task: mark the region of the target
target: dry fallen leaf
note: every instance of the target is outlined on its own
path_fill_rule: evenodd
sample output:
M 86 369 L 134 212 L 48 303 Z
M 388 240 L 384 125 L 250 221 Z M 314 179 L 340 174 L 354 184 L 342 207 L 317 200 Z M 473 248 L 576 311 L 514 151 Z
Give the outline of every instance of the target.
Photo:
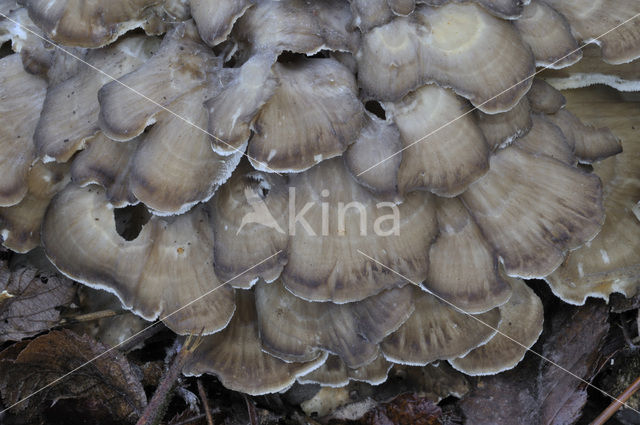
M 68 305 L 72 302 L 76 289 L 75 285 L 68 279 L 56 273 L 40 271 L 30 266 L 24 266 L 12 271 L 7 267 L 7 261 L 0 261 L 0 342 L 11 340 L 20 340 L 50 329 L 58 323 L 60 319 L 59 307 Z
M 580 416 L 587 397 L 586 384 L 565 371 L 530 353 L 518 368 L 493 376 L 478 378 L 476 386 L 459 404 L 466 418 L 465 424 L 490 424 L 494 425 L 513 424 L 515 417 L 520 425 L 532 425 L 551 424 L 558 425 L 574 423 Z M 609 329 L 608 316 L 608 307 L 602 302 L 590 301 L 582 308 L 563 306 L 553 309 L 555 313 L 548 321 L 541 344 L 537 344 L 533 349 L 555 363 L 588 382 L 593 376 L 601 362 L 601 349 Z
M 11 409 L 13 423 L 32 424 L 45 415 L 51 423 L 123 424 L 135 422 L 147 404 L 146 396 L 139 378 L 124 357 L 114 350 L 97 359 L 54 385 L 42 391 Z M 78 335 L 68 330 L 50 332 L 27 343 L 21 342 L 0 353 L 0 392 L 4 406 L 10 406 L 39 389 L 104 352 L 106 348 L 89 337 Z M 58 421 L 52 420 L 51 415 L 58 417 Z

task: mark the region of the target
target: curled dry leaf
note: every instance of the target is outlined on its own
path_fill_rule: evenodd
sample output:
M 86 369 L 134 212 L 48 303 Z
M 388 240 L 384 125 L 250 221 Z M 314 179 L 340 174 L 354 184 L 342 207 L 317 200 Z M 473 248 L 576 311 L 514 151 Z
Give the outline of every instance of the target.
M 75 414 L 84 415 L 93 423 L 133 423 L 142 412 L 147 403 L 146 396 L 139 380 L 134 374 L 128 361 L 112 350 L 54 385 L 42 390 L 23 402 L 15 406 L 11 412 L 27 423 L 35 423 L 37 417 L 42 414 L 44 408 L 59 400 L 73 399 L 73 402 L 65 401 L 65 407 Z M 72 370 L 106 351 L 106 347 L 87 336 L 80 336 L 68 330 L 50 332 L 31 341 L 20 351 L 10 348 L 0 353 L 0 389 L 4 406 L 10 406 Z
M 76 289 L 70 280 L 54 273 L 41 272 L 31 267 L 23 267 L 11 272 L 4 262 L 0 262 L 0 342 L 11 340 L 19 340 L 33 336 L 48 329 L 57 324 L 60 318 L 58 307 L 66 305 L 72 302 Z

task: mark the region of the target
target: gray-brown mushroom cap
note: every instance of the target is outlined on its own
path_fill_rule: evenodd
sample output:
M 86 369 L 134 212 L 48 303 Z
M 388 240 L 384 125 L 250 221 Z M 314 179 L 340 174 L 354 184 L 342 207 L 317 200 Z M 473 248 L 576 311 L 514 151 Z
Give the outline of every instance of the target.
M 50 204 L 42 226 L 42 240 L 47 256 L 60 271 L 71 278 L 93 287 L 110 291 L 118 296 L 125 307 L 148 320 L 160 318 L 178 334 L 208 334 L 225 328 L 235 311 L 234 290 L 216 279 L 213 266 L 213 233 L 205 206 L 192 209 L 189 213 L 169 219 L 152 217 L 135 239 L 127 241 L 117 233 L 113 208 L 109 207 L 103 188 L 93 185 L 82 188 L 71 184 L 58 194 Z M 205 299 L 186 305 L 209 292 Z
M 233 0 L 190 0 L 190 10 L 197 27 L 201 38 L 210 46 L 214 46 L 224 41 L 230 33 L 236 20 L 242 16 L 246 10 L 254 4 L 254 0 L 243 0 L 239 1 Z
M 567 250 L 574 249 L 590 240 L 598 233 L 604 220 L 604 211 L 602 205 L 602 188 L 599 178 L 547 156 L 531 154 L 516 146 L 511 146 L 493 154 L 489 172 L 469 187 L 461 198 L 491 245 L 495 248 L 510 276 L 541 277 L 548 275 L 560 265 Z
M 565 18 L 552 8 L 542 1 L 531 1 L 524 9 L 521 17 L 515 20 L 514 24 L 520 33 L 523 39 L 531 48 L 536 60 L 536 65 L 554 68 L 563 68 L 579 61 L 582 57 L 582 52 L 572 34 L 571 29 Z
M 338 355 L 347 366 L 353 368 L 360 368 L 372 362 L 378 355 L 378 344 L 407 320 L 413 311 L 412 289 L 408 287 L 392 289 L 358 302 L 342 304 L 335 304 L 331 302 L 311 302 L 300 299 L 286 290 L 280 281 L 269 284 L 262 282 L 258 283 L 255 290 L 258 319 L 263 350 L 286 361 L 308 361 L 317 357 L 323 350 Z
M 406 285 L 406 280 L 382 267 L 379 263 L 386 265 L 415 281 L 422 281 L 426 275 L 428 248 L 437 231 L 433 199 L 430 195 L 419 191 L 409 194 L 401 205 L 378 199 L 368 190 L 352 179 L 340 157 L 322 163 L 303 173 L 293 175 L 290 179 L 288 261 L 282 275 L 283 281 L 288 290 L 300 297 L 309 300 L 342 303 L 361 300 L 386 289 Z
M 457 310 L 453 307 L 439 300 L 434 296 L 415 287 L 411 287 L 414 293 L 413 299 L 416 307 L 410 318 L 395 332 L 386 338 L 381 344 L 381 349 L 386 359 L 395 363 L 414 365 L 425 365 L 437 360 L 459 357 L 492 338 L 500 320 L 500 314 L 497 308 L 473 317 Z
M 469 99 L 474 106 L 487 113 L 503 112 L 512 108 L 529 89 L 535 66 L 532 54 L 517 32 L 510 24 L 492 16 L 473 3 L 463 4 L 450 3 L 438 8 L 420 7 L 409 18 L 399 17 L 387 24 L 373 29 L 363 36 L 362 46 L 357 55 L 359 83 L 367 97 L 388 101 L 396 101 L 410 91 L 427 83 L 434 82 L 446 87 L 450 87 L 458 94 Z
M 0 113 L 2 120 L 0 127 L 0 191 L 0 206 L 9 206 L 17 204 L 26 194 L 28 189 L 27 175 L 34 158 L 32 139 L 46 91 L 46 82 L 42 79 L 24 72 L 19 54 L 14 54 L 0 59 L 0 97 L 3 101 L 0 106 Z
M 326 362 L 321 366 L 313 371 L 296 379 L 301 384 L 316 383 L 322 386 L 335 387 L 341 387 L 345 386 L 351 381 L 358 381 L 367 383 L 373 385 L 378 385 L 386 381 L 388 373 L 393 364 L 387 361 L 380 355 L 370 363 L 359 368 L 349 368 L 337 355 L 329 355 Z
M 589 0 L 581 0 L 570 2 L 562 0 L 549 0 L 545 2 L 562 14 L 568 21 L 574 34 L 580 40 L 586 42 L 595 42 L 601 46 L 602 56 L 605 61 L 614 64 L 626 63 L 640 56 L 640 26 L 630 19 L 637 17 L 640 12 L 640 3 L 634 0 L 593 1 Z
M 485 138 L 463 101 L 451 91 L 435 85 L 427 85 L 405 96 L 401 101 L 393 103 L 385 103 L 385 107 L 398 127 L 403 145 L 402 158 L 398 171 L 398 189 L 400 193 L 407 193 L 414 190 L 428 190 L 440 196 L 451 197 L 459 194 L 487 171 L 489 151 Z
M 510 110 L 502 113 L 494 114 L 486 114 L 478 110 L 474 111 L 477 120 L 477 124 L 482 131 L 489 146 L 492 150 L 507 146 L 518 138 L 524 136 L 530 130 L 532 125 L 531 108 L 526 95 Z
M 534 78 L 531 88 L 527 94 L 527 97 L 533 111 L 548 114 L 554 114 L 566 105 L 566 100 L 560 91 L 557 90 L 544 80 L 538 78 Z
M 237 300 L 238 310 L 227 328 L 217 334 L 205 337 L 203 341 L 187 360 L 182 372 L 188 376 L 199 375 L 205 373 L 214 373 L 227 388 L 252 395 L 258 395 L 283 391 L 293 384 L 298 376 L 304 375 L 317 368 L 327 360 L 327 353 L 320 353 L 317 357 L 306 363 L 286 362 L 265 353 L 261 350 L 254 295 L 251 291 L 238 291 Z
M 344 65 L 333 59 L 308 59 L 304 58 L 290 63 L 275 63 L 274 72 L 279 84 L 275 92 L 259 112 L 253 124 L 255 133 L 249 143 L 247 154 L 254 168 L 265 171 L 296 172 L 306 170 L 322 160 L 340 155 L 356 140 L 364 123 L 364 107 L 357 97 L 358 90 L 354 76 Z
M 427 277 L 423 284 L 429 291 L 452 303 L 464 311 L 471 313 L 480 313 L 485 312 L 505 303 L 511 295 L 511 288 L 499 273 L 497 256 L 493 248 L 488 244 L 471 216 L 458 198 L 450 199 L 438 198 L 436 210 L 440 233 L 429 249 L 429 267 Z
M 55 42 L 70 46 L 97 48 L 115 41 L 119 36 L 132 29 L 145 26 L 156 12 L 152 7 L 160 4 L 161 0 L 134 0 L 130 1 L 118 0 L 106 2 L 81 0 L 20 0 L 19 3 L 24 5 L 28 9 L 30 18 Z
M 613 132 L 622 139 L 624 146 L 622 153 L 593 164 L 594 172 L 600 176 L 603 182 L 604 202 L 606 217 L 602 230 L 593 240 L 576 250 L 569 253 L 562 265 L 553 273 L 545 278 L 555 295 L 572 304 L 584 304 L 588 297 L 595 297 L 607 300 L 612 293 L 618 292 L 630 297 L 638 292 L 640 277 L 640 261 L 638 254 L 640 239 L 640 216 L 637 201 L 640 197 L 640 140 L 639 136 L 640 122 L 640 110 L 635 103 L 623 101 L 619 93 L 603 86 L 582 89 L 568 92 L 569 105 L 581 118 L 598 125 L 610 126 Z
M 34 136 L 34 141 L 38 156 L 48 161 L 67 162 L 75 152 L 84 148 L 90 140 L 99 132 L 98 119 L 100 108 L 97 97 L 98 90 L 105 84 L 111 82 L 112 78 L 119 78 L 135 69 L 145 62 L 158 47 L 159 39 L 143 36 L 135 36 L 126 38 L 106 48 L 90 50 L 83 60 L 89 64 L 79 63 L 77 74 L 59 83 L 49 86 L 43 108 Z
M 8 207 L 0 207 L 0 238 L 2 245 L 16 252 L 25 253 L 40 245 L 40 228 L 48 205 L 55 194 L 64 188 L 69 181 L 68 164 L 44 164 L 40 162 L 36 162 L 29 171 L 27 177 L 28 191 L 20 202 Z
M 574 155 L 572 147 L 567 140 L 562 130 L 548 119 L 546 115 L 538 114 L 533 114 L 532 119 L 533 124 L 530 131 L 525 135 L 514 142 L 514 145 L 534 154 L 543 154 L 556 159 L 568 165 L 572 166 L 576 164 L 577 160 Z
M 542 302 L 530 288 L 522 281 L 518 279 L 509 279 L 514 292 L 508 302 L 500 307 L 501 320 L 497 328 L 498 333 L 485 344 L 471 351 L 463 357 L 449 360 L 450 364 L 456 369 L 472 376 L 495 374 L 515 367 L 523 358 L 527 351 L 537 340 L 543 329 L 543 309 Z

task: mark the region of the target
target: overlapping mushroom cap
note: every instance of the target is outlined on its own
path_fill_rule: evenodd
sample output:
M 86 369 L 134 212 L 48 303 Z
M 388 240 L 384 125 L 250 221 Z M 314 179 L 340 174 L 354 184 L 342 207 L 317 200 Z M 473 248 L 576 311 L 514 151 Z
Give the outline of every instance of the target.
M 587 295 L 598 292 L 603 272 L 573 265 L 593 246 L 606 252 L 610 262 L 627 270 L 606 288 L 633 293 L 637 264 L 623 254 L 614 256 L 599 233 L 612 202 L 627 203 L 634 186 L 626 180 L 622 191 L 612 193 L 609 186 L 628 168 L 596 164 L 606 186 L 596 174 L 577 167 L 619 154 L 621 141 L 607 129 L 590 127 L 564 108 L 564 96 L 533 76 L 536 65 L 569 66 L 581 58 L 576 42 L 598 36 L 603 5 L 598 3 L 584 13 L 562 2 L 476 1 L 232 1 L 190 0 L 190 13 L 183 2 L 152 0 L 107 4 L 86 0 L 23 1 L 25 10 L 12 5 L 5 13 L 27 15 L 54 41 L 74 47 L 78 61 L 61 52 L 41 51 L 39 67 L 28 67 L 26 50 L 0 60 L 0 111 L 11 119 L 1 130 L 0 235 L 4 246 L 23 253 L 42 243 L 50 260 L 63 273 L 83 283 L 115 293 L 125 306 L 148 320 L 161 319 L 178 334 L 208 334 L 185 367 L 185 374 L 215 373 L 227 387 L 252 394 L 280 391 L 297 380 L 339 387 L 351 379 L 382 383 L 392 363 L 422 365 L 444 359 L 469 375 L 496 373 L 516 365 L 542 331 L 542 303 L 519 277 L 545 277 L 557 293 L 572 301 L 583 302 L 572 272 L 586 278 Z M 602 56 L 612 63 L 640 56 L 635 26 L 602 38 Z M 617 22 L 637 14 L 635 2 L 618 0 Z M 0 40 L 20 39 L 19 26 L 0 23 Z M 609 216 L 604 228 L 616 227 Z

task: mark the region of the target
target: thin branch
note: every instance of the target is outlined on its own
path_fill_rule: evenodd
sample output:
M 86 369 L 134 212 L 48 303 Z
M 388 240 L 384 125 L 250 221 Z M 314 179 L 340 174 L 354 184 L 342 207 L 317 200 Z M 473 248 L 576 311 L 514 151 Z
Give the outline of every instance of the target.
M 626 390 L 601 413 L 590 425 L 604 425 L 608 419 L 610 419 L 621 407 L 625 403 L 632 397 L 634 393 L 640 390 L 640 377 L 638 377 Z

